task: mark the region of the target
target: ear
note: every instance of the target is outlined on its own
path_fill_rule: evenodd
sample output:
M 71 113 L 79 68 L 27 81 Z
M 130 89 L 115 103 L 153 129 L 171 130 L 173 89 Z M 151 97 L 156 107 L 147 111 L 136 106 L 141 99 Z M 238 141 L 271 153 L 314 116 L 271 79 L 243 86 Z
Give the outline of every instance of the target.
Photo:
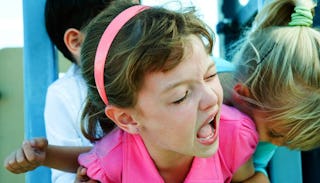
M 80 59 L 80 55 L 81 47 L 84 37 L 84 35 L 79 30 L 72 28 L 68 28 L 70 29 L 67 29 L 64 35 L 64 42 L 66 46 L 71 53 L 77 61 L 77 63 Z
M 138 127 L 139 127 L 138 123 L 135 121 L 133 119 L 129 110 L 117 107 L 112 105 L 108 105 L 105 109 L 105 113 L 107 117 L 113 121 L 118 127 L 127 132 L 132 134 L 136 134 L 139 133 Z
M 242 83 L 236 83 L 236 85 L 234 87 L 234 91 L 240 95 L 246 97 L 250 97 L 250 91 L 248 87 Z
M 248 103 L 244 100 L 243 101 L 243 97 L 250 97 L 250 91 L 248 87 L 242 83 L 236 83 L 233 89 L 234 91 L 232 95 L 232 96 L 234 103 L 236 103 L 243 106 L 247 106 Z

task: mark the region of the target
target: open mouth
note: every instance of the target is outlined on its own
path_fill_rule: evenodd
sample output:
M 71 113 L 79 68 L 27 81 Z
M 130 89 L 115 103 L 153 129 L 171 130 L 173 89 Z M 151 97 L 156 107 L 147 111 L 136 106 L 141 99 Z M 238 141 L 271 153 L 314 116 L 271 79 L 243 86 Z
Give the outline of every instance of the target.
M 208 118 L 208 119 L 204 124 L 198 131 L 197 134 L 197 138 L 200 143 L 207 145 L 209 145 L 213 143 L 217 137 L 216 121 L 216 117 L 213 115 Z

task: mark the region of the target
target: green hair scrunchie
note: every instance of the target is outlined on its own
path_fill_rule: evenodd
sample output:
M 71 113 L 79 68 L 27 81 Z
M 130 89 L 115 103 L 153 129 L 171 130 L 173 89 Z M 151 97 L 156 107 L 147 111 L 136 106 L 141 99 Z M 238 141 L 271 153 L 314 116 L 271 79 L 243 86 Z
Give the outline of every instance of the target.
M 290 21 L 288 25 L 291 26 L 305 26 L 310 27 L 313 23 L 313 16 L 310 9 L 307 8 L 302 6 L 296 6 L 294 9 L 295 12 L 291 14 L 291 23 Z

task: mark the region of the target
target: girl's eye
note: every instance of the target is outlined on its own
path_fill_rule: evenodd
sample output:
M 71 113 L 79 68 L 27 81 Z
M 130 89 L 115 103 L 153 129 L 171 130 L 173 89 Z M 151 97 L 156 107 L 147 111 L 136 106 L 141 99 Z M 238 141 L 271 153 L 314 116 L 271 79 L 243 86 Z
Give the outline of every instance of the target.
M 208 77 L 204 79 L 209 80 L 213 78 L 218 74 L 216 73 L 213 74 Z
M 187 97 L 189 93 L 188 89 L 185 93 L 185 95 L 181 98 L 173 102 L 175 104 L 179 104 L 183 102 Z
M 285 137 L 283 135 L 278 133 L 273 130 L 271 130 L 268 132 L 270 137 L 275 138 L 280 138 Z

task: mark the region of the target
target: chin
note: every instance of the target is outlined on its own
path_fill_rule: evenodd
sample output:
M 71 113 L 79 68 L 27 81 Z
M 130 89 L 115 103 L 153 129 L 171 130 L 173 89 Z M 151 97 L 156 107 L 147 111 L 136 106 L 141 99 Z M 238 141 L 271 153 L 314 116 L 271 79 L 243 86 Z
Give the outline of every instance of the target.
M 218 139 L 211 145 L 209 146 L 211 147 L 206 147 L 202 149 L 197 153 L 199 154 L 195 156 L 199 157 L 204 158 L 210 157 L 217 153 L 219 147 L 219 143 Z

